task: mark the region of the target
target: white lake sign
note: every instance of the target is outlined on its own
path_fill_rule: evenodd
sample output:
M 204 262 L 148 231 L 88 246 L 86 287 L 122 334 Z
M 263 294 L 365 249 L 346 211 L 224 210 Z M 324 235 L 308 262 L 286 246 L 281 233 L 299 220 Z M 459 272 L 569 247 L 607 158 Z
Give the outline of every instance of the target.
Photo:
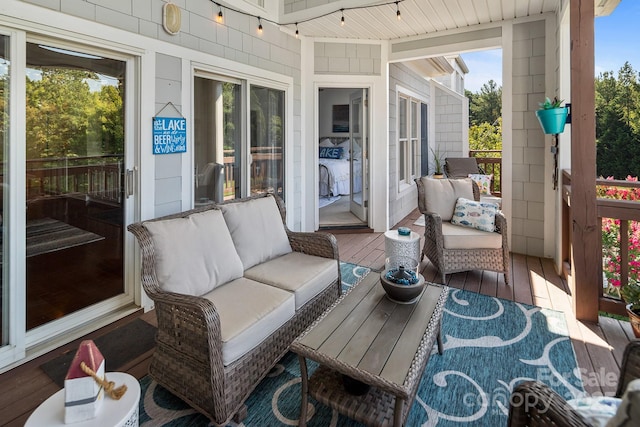
M 187 151 L 187 145 L 186 118 L 153 117 L 153 154 L 159 154 L 182 153 Z

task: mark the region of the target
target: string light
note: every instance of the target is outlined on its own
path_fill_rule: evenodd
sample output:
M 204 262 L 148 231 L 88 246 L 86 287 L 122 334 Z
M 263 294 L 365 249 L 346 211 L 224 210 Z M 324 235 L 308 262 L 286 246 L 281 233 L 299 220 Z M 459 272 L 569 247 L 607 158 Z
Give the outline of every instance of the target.
M 258 27 L 257 32 L 261 35 L 263 31 L 262 20 L 269 22 L 278 27 L 283 27 L 295 25 L 295 35 L 298 39 L 300 32 L 299 34 L 298 24 L 309 22 L 318 19 L 340 12 L 341 14 L 340 25 L 345 26 L 345 21 L 344 10 L 357 10 L 383 7 L 395 4 L 396 6 L 396 18 L 401 21 L 401 13 L 398 4 L 406 0 L 393 0 L 385 3 L 382 3 L 371 5 L 347 7 L 336 10 L 295 22 L 287 22 L 283 23 L 249 13 L 230 6 L 225 5 L 224 8 L 245 16 L 256 18 L 258 19 Z M 223 19 L 222 4 L 215 0 L 209 0 L 215 5 L 219 7 L 219 11 L 215 19 L 217 22 L 222 23 Z

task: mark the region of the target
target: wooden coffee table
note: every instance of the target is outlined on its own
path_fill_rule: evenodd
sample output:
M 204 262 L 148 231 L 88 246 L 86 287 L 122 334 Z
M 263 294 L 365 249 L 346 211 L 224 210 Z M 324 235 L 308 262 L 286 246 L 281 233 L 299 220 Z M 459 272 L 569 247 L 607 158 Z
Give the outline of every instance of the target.
M 389 425 L 400 426 L 405 422 L 434 343 L 438 339 L 438 349 L 441 355 L 440 326 L 443 308 L 448 294 L 448 288 L 442 285 L 429 283 L 417 301 L 412 304 L 398 304 L 389 300 L 380 284 L 379 273 L 372 272 L 358 285 L 342 297 L 299 337 L 291 344 L 291 350 L 298 355 L 301 368 L 302 386 L 302 399 L 299 426 L 306 426 L 308 395 L 348 417 L 368 425 L 383 426 Z M 342 374 L 372 386 L 363 396 L 356 396 L 345 392 L 342 380 Z M 307 373 L 307 358 L 320 364 L 311 377 Z

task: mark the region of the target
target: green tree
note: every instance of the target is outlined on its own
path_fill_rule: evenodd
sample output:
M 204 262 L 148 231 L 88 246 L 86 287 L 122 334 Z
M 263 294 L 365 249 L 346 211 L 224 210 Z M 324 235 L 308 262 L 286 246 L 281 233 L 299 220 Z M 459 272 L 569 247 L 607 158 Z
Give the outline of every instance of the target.
M 629 175 L 634 176 L 640 176 L 640 85 L 638 81 L 638 74 L 629 63 L 625 62 L 618 72 L 617 76 L 612 72 L 604 72 L 595 79 L 595 87 L 597 162 L 597 172 L 600 176 L 624 179 Z
M 489 123 L 494 124 L 501 116 L 501 106 L 502 88 L 498 86 L 495 81 L 490 80 L 483 85 L 478 93 L 473 93 L 469 91 L 465 91 L 465 95 L 469 98 L 469 121 L 470 125 L 478 125 L 482 123 Z

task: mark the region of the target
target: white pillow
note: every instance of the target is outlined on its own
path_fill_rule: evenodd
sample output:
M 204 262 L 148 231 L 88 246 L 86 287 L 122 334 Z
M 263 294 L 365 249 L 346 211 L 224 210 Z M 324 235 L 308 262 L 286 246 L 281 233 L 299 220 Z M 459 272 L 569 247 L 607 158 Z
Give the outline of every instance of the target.
M 621 403 L 621 399 L 612 397 L 602 396 L 596 397 L 588 397 L 572 399 L 566 402 L 568 405 L 577 412 L 594 427 L 605 427 L 607 423 L 616 413 Z
M 217 286 L 243 276 L 243 266 L 235 247 L 221 211 L 216 208 L 200 213 L 196 213 L 184 218 L 145 222 L 144 225 L 151 235 L 154 245 L 156 261 L 156 272 L 160 288 L 165 291 L 197 296 L 208 293 Z
M 331 140 L 330 138 L 325 138 L 321 140 L 319 144 L 319 147 L 334 147 L 334 145 Z
M 610 419 L 606 426 L 607 427 L 640 426 L 640 379 L 634 379 L 636 380 L 630 381 L 622 397 L 622 401 L 614 417 Z
M 491 195 L 491 183 L 493 176 L 492 174 L 487 175 L 479 174 L 469 174 L 468 177 L 475 181 L 478 186 L 481 195 Z
M 498 210 L 497 205 L 489 203 L 478 202 L 464 198 L 458 198 L 451 221 L 452 224 L 473 228 L 484 231 L 491 232 L 495 231 L 495 216 Z
M 425 188 L 426 202 L 426 208 L 428 212 L 438 213 L 443 221 L 450 221 L 452 217 L 457 199 L 461 197 L 469 199 L 474 199 L 472 182 L 469 178 L 455 179 L 437 179 L 426 177 L 422 177 L 421 179 Z
M 351 144 L 349 139 L 347 139 L 336 146 L 343 148 L 343 152 L 342 159 L 349 160 L 350 158 L 350 148 Z
M 279 209 L 273 196 L 267 196 L 251 200 L 219 205 L 222 211 L 237 251 L 245 270 L 261 263 L 285 254 L 292 252 Z

